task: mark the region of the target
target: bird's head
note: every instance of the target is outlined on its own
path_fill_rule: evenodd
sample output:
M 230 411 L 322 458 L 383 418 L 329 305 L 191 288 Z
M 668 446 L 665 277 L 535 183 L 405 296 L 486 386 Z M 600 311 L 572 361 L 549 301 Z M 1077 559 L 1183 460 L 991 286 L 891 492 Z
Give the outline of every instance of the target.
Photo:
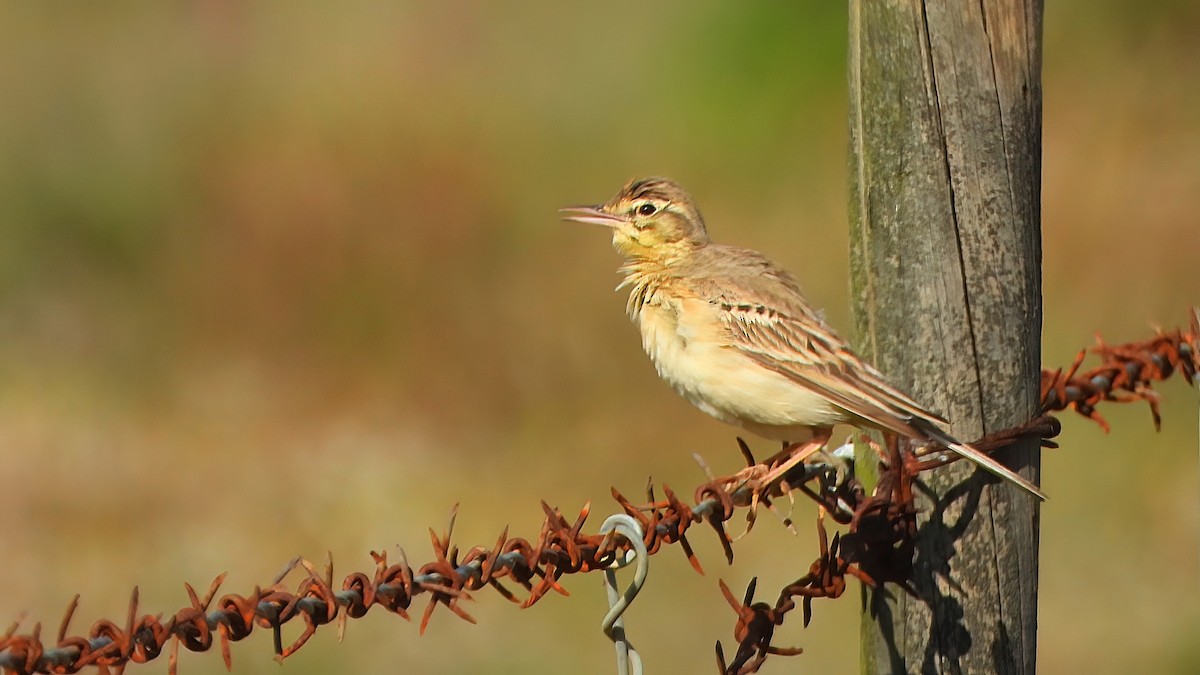
M 704 222 L 690 195 L 677 184 L 666 178 L 653 177 L 631 181 L 614 197 L 602 205 L 563 208 L 564 219 L 602 225 L 612 229 L 614 247 L 627 258 L 667 262 L 684 257 L 709 242 Z

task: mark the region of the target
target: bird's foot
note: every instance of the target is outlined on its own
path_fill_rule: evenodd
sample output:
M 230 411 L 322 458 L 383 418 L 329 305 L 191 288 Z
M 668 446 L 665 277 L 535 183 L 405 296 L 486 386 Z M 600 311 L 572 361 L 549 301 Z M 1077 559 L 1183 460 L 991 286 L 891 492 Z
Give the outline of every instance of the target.
M 791 493 L 792 487 L 785 478 L 794 468 L 804 464 L 806 460 L 823 451 L 828 438 L 815 438 L 806 442 L 789 445 L 781 452 L 761 463 L 752 464 L 736 474 L 734 478 L 738 484 L 747 487 L 749 496 L 746 531 L 734 538 L 735 541 L 748 534 L 756 522 L 758 505 L 762 504 L 777 515 L 788 529 L 795 533 L 789 513 L 785 515 L 776 510 L 771 497 L 786 495 L 795 504 Z

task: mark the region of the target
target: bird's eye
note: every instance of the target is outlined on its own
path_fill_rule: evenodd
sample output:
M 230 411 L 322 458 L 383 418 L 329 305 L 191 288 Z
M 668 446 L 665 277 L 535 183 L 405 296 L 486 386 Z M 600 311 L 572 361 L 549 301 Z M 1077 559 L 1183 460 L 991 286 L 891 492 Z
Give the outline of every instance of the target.
M 641 215 L 645 216 L 649 216 L 655 213 L 658 207 L 650 203 L 644 203 L 638 207 L 637 212 Z

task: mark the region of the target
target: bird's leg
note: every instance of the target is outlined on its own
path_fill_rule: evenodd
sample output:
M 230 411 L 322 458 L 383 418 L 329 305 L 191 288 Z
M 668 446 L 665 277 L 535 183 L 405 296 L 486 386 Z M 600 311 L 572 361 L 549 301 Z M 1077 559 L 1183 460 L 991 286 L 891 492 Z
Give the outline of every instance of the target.
M 781 478 L 793 468 L 823 449 L 830 440 L 832 429 L 820 429 L 815 431 L 813 437 L 805 442 L 792 444 L 780 453 L 768 459 L 765 463 L 769 468 L 767 472 L 761 479 L 761 485 L 770 486 Z M 775 462 L 782 459 L 781 463 L 775 465 Z
M 858 439 L 868 448 L 873 451 L 878 458 L 880 462 L 886 465 L 889 463 L 889 457 L 887 449 L 881 443 L 877 441 L 871 436 L 867 434 L 861 434 Z

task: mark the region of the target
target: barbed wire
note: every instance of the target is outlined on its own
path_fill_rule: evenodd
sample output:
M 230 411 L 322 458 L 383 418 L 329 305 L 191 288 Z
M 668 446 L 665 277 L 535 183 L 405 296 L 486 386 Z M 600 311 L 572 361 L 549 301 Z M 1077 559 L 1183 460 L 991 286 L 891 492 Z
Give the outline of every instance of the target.
M 573 519 L 542 501 L 545 518 L 536 540 L 510 537 L 507 527 L 491 546 L 474 546 L 462 554 L 452 540 L 457 508 L 452 509 L 447 529 L 440 535 L 429 529 L 434 559 L 414 569 L 402 548 L 391 561 L 386 552 L 371 552 L 374 570 L 348 574 L 335 587 L 332 560 L 321 569 L 302 557 L 291 560 L 266 588 L 216 598 L 225 576 L 216 576 L 202 597 L 185 582 L 188 604 L 170 616 L 142 614 L 135 587 L 123 623 L 99 619 L 83 635 L 68 635 L 80 596 L 71 601 L 51 642 L 43 641 L 40 621 L 27 633 L 18 633 L 21 621 L 14 622 L 0 637 L 0 669 L 14 675 L 72 673 L 93 665 L 103 674 L 157 658 L 167 651 L 169 673 L 177 672 L 179 648 L 204 653 L 218 644 L 226 667 L 231 668 L 230 644 L 246 638 L 257 628 L 272 630 L 276 658 L 284 659 L 296 652 L 323 626 L 335 623 L 340 637 L 349 622 L 377 607 L 407 619 L 418 596 L 427 595 L 418 630 L 423 635 L 438 606 L 471 623 L 476 621 L 461 605 L 475 592 L 489 587 L 520 607 L 530 607 L 552 591 L 567 595 L 559 580 L 566 575 L 605 569 L 627 556 L 632 545 L 622 537 L 585 533 L 590 503 Z M 812 599 L 841 597 L 849 576 L 873 587 L 892 582 L 911 594 L 910 577 L 916 522 L 913 483 L 919 473 L 949 462 L 938 453 L 919 458 L 904 442 L 889 438 L 884 447 L 872 444 L 879 456 L 879 480 L 869 495 L 861 482 L 834 463 L 801 464 L 768 484 L 761 477 L 788 458 L 782 452 L 758 464 L 739 438 L 748 467 L 730 476 L 713 477 L 695 489 L 691 506 L 663 483 L 661 500 L 649 484 L 646 504 L 635 504 L 613 488 L 612 495 L 621 509 L 640 526 L 647 555 L 676 542 L 696 572 L 704 573 L 687 536 L 692 525 L 707 524 L 719 540 L 728 564 L 733 560 L 733 541 L 725 527 L 739 509 L 746 509 L 750 531 L 758 505 L 774 511 L 773 500 L 798 490 L 820 505 L 816 528 L 821 552 L 805 574 L 782 589 L 775 605 L 754 602 L 754 580 L 739 602 L 722 581 L 721 590 L 737 614 L 734 632 L 737 649 L 728 664 L 719 641 L 715 649 L 722 672 L 739 675 L 757 672 L 769 655 L 795 655 L 801 650 L 773 646 L 774 632 L 799 602 L 805 627 L 812 618 Z M 1103 364 L 1078 375 L 1086 349 L 1067 371 L 1042 372 L 1042 412 L 1072 409 L 1107 426 L 1094 410 L 1099 401 L 1148 401 L 1158 425 L 1157 395 L 1150 385 L 1181 371 L 1191 384 L 1200 380 L 1200 311 L 1193 309 L 1189 332 L 1178 330 L 1141 342 L 1091 348 Z M 1024 438 L 1040 438 L 1047 447 L 1060 428 L 1057 420 L 1045 414 L 1023 426 L 980 439 L 972 444 L 987 452 Z M 281 627 L 295 620 L 304 624 L 302 633 L 284 646 Z M 829 538 L 823 521 L 826 516 L 847 528 Z M 305 574 L 293 591 L 284 586 L 284 580 L 298 570 Z M 524 588 L 524 599 L 519 598 L 504 582 Z
M 1148 402 L 1156 429 L 1161 427 L 1158 393 L 1152 387 L 1154 382 L 1165 380 L 1176 372 L 1181 372 L 1189 385 L 1200 385 L 1200 307 L 1190 309 L 1190 324 L 1187 333 L 1179 328 L 1169 332 L 1158 331 L 1156 337 L 1143 341 L 1114 346 L 1107 345 L 1097 334 L 1097 346 L 1081 350 L 1068 370 L 1043 370 L 1041 381 L 1041 410 L 1045 413 L 1071 408 L 1082 415 L 1096 421 L 1106 432 L 1111 427 L 1094 409 L 1100 401 L 1130 402 L 1143 401 Z M 1081 375 L 1078 370 L 1089 352 L 1099 356 L 1103 363 Z

